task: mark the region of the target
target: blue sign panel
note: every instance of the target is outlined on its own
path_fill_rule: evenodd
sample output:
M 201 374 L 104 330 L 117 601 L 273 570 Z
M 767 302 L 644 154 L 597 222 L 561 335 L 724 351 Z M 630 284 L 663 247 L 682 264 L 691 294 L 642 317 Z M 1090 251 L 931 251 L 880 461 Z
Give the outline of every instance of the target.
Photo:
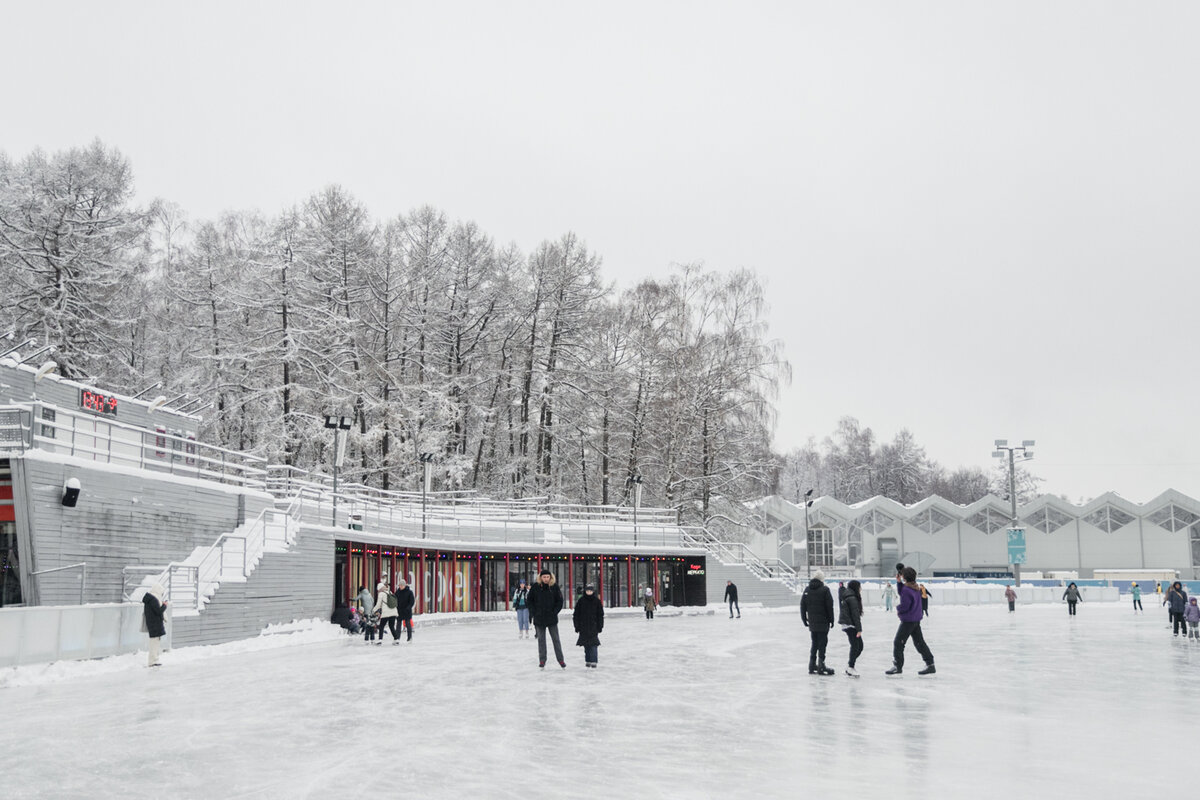
M 1022 564 L 1026 563 L 1026 552 L 1025 529 L 1021 528 L 1009 528 L 1007 531 L 1007 539 L 1009 562 L 1011 564 Z

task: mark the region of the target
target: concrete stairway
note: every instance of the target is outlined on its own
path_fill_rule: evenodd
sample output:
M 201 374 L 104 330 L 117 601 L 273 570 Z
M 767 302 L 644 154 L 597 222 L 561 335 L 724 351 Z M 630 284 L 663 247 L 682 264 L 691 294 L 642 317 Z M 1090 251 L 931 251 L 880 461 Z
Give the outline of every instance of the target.
M 726 581 L 731 580 L 738 586 L 739 604 L 759 603 L 767 607 L 781 607 L 799 604 L 799 595 L 778 580 L 760 578 L 743 564 L 726 564 L 710 553 L 707 560 L 706 584 L 709 589 L 709 603 L 722 603 Z

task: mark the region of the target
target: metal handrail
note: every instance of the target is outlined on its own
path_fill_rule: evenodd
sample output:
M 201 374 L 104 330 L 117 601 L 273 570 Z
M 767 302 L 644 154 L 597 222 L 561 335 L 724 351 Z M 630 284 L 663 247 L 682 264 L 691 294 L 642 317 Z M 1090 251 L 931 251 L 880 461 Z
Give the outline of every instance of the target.
M 80 596 L 80 605 L 84 605 L 84 598 L 86 582 L 86 562 L 83 562 L 75 564 L 36 571 L 29 573 L 33 577 L 38 577 L 42 575 L 72 569 L 81 569 Z

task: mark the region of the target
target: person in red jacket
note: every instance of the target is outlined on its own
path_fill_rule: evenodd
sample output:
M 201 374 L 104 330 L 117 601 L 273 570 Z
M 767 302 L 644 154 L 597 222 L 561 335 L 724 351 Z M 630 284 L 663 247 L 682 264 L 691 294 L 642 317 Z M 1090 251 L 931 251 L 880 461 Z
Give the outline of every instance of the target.
M 1010 613 L 1015 612 L 1015 604 L 1017 597 L 1015 591 L 1011 585 L 1007 585 L 1005 592 L 1005 597 L 1008 603 Z

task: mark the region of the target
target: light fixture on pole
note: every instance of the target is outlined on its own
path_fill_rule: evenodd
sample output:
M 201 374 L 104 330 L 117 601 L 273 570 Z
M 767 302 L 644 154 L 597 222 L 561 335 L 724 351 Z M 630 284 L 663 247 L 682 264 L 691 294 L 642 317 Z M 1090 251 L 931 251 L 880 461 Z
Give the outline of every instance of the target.
M 140 399 L 146 394 L 150 391 L 161 387 L 161 382 L 157 382 L 146 387 L 134 395 L 133 395 L 132 399 Z
M 26 356 L 19 359 L 18 363 L 24 364 L 46 353 L 51 352 L 56 349 L 54 345 L 46 345 Z
M 36 340 L 30 338 L 0 353 L 0 358 L 5 357 L 17 351 L 21 348 L 33 343 Z
M 633 502 L 633 516 L 634 538 L 633 543 L 636 548 L 638 541 L 638 512 L 640 507 L 643 478 L 641 474 L 636 472 L 630 474 L 627 478 L 626 485 L 627 489 L 632 488 L 634 493 Z
M 807 573 L 809 578 L 811 578 L 812 568 L 812 540 L 809 519 L 809 509 L 813 503 L 811 496 L 814 490 L 810 487 L 804 494 L 804 503 L 806 542 L 806 551 Z
M 432 464 L 434 453 L 430 452 L 424 452 L 419 454 L 419 460 L 423 467 L 422 494 L 422 538 L 426 538 L 427 534 L 427 495 L 430 489 Z
M 1016 588 L 1021 586 L 1020 566 L 1025 560 L 1025 544 L 1024 529 L 1018 526 L 1017 505 L 1017 497 L 1015 485 L 1015 452 L 1022 451 L 1022 462 L 1033 458 L 1032 448 L 1037 443 L 1033 440 L 1023 440 L 1020 446 L 1009 446 L 1007 439 L 996 439 L 994 443 L 993 458 L 1003 458 L 1007 452 L 1008 466 L 1009 495 L 1011 504 L 1011 517 L 1008 532 L 1008 553 Z
M 347 431 L 351 428 L 352 418 L 344 416 L 324 415 L 324 428 L 334 430 L 333 494 L 333 504 L 332 521 L 333 527 L 337 527 L 338 480 L 339 470 L 343 464 L 347 435 L 342 435 L 342 431 Z

